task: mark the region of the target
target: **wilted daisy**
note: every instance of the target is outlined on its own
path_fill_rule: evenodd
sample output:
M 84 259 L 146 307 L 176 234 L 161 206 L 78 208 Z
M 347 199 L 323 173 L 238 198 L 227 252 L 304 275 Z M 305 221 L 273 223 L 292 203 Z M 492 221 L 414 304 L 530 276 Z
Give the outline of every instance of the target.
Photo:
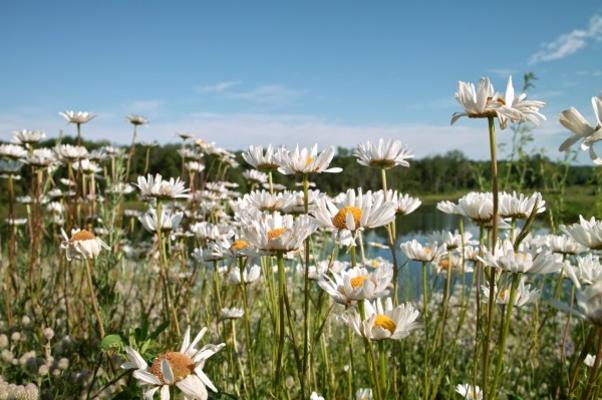
M 160 390 L 161 400 L 170 400 L 170 386 L 175 385 L 187 398 L 198 399 L 208 399 L 207 388 L 217 393 L 217 389 L 203 371 L 204 364 L 212 356 L 225 347 L 224 343 L 217 345 L 206 345 L 200 349 L 195 348 L 206 332 L 206 328 L 202 329 L 190 343 L 190 327 L 185 334 L 179 351 L 172 351 L 159 354 L 149 366 L 139 353 L 130 347 L 125 349 L 129 361 L 121 365 L 122 369 L 135 369 L 133 375 L 143 386 L 151 386 L 144 393 L 145 399 L 152 399 L 155 393 Z
M 332 230 L 344 230 L 355 231 L 367 228 L 375 228 L 387 225 L 393 221 L 395 217 L 395 204 L 390 201 L 386 201 L 383 191 L 373 192 L 369 191 L 364 194 L 360 188 L 356 193 L 353 189 L 349 189 L 341 200 L 336 203 L 325 197 L 317 200 L 312 213 L 318 223 L 325 228 Z
M 456 386 L 456 392 L 461 395 L 464 399 L 471 400 L 483 400 L 483 394 L 481 388 L 478 386 L 473 386 L 469 384 L 461 384 Z
M 591 99 L 596 121 L 594 126 L 590 125 L 584 117 L 573 107 L 562 112 L 560 118 L 560 123 L 569 130 L 574 133 L 561 144 L 559 150 L 564 151 L 569 150 L 572 145 L 583 139 L 581 147 L 584 150 L 589 150 L 590 157 L 596 165 L 602 165 L 602 159 L 598 157 L 593 148 L 593 144 L 602 139 L 602 94 Z
M 24 158 L 28 155 L 27 150 L 19 145 L 13 144 L 0 144 L 0 157 L 7 158 L 12 160 L 16 160 Z
M 525 284 L 524 278 L 519 280 L 519 282 L 516 288 L 514 306 L 517 307 L 521 307 L 539 298 L 541 293 L 539 289 L 532 289 L 530 284 Z M 508 284 L 501 287 L 495 286 L 494 291 L 494 296 L 496 304 L 502 304 L 507 305 L 510 301 L 510 293 L 511 289 Z M 481 287 L 484 302 L 489 302 L 490 289 L 486 284 Z
M 148 124 L 148 119 L 142 116 L 134 114 L 128 114 L 126 118 L 131 124 L 135 126 L 139 126 Z
M 154 176 L 148 173 L 147 177 L 139 176 L 135 185 L 140 189 L 141 196 L 160 199 L 174 199 L 187 198 L 189 197 L 188 193 L 190 189 L 186 188 L 184 183 L 178 178 L 171 178 L 165 181 L 159 173 Z
M 569 235 L 578 242 L 584 246 L 594 250 L 602 250 L 602 220 L 597 220 L 593 217 L 589 220 L 587 220 L 580 215 L 580 222 L 567 226 L 563 226 L 562 229 L 565 233 Z
M 68 123 L 78 124 L 84 124 L 88 122 L 93 119 L 95 115 L 88 112 L 74 111 L 68 110 L 70 111 L 59 112 L 59 115 L 63 117 Z
M 290 215 L 283 215 L 274 211 L 274 213 L 263 215 L 259 220 L 251 219 L 243 222 L 242 230 L 244 238 L 254 247 L 259 250 L 270 253 L 295 251 L 301 248 L 305 239 L 316 230 L 317 226 L 312 218 L 305 216 L 300 216 L 295 219 Z
M 365 317 L 363 320 L 360 314 L 356 309 L 350 310 L 341 318 L 359 335 L 372 340 L 381 340 L 388 339 L 397 340 L 405 338 L 414 330 L 422 325 L 417 321 L 420 314 L 418 310 L 410 303 L 403 304 L 393 307 L 393 303 L 391 298 L 386 298 L 384 304 L 380 298 L 372 302 L 364 300 Z
M 242 152 L 242 158 L 250 165 L 259 171 L 268 172 L 277 170 L 279 166 L 277 155 L 284 150 L 280 149 L 275 149 L 269 144 L 265 150 L 260 146 L 250 146 L 248 151 Z
M 583 361 L 583 363 L 587 366 L 591 368 L 594 366 L 595 362 L 596 356 L 592 354 L 587 354 Z
M 416 240 L 411 240 L 413 241 L 408 241 L 401 244 L 400 247 L 408 259 L 416 261 L 425 262 L 432 262 L 436 260 L 443 255 L 446 251 L 446 247 L 442 245 L 430 247 L 424 246 Z
M 156 232 L 159 225 L 162 231 L 168 232 L 178 229 L 183 217 L 183 212 L 175 212 L 169 208 L 162 208 L 160 215 L 157 215 L 157 209 L 150 208 L 146 213 L 138 217 L 140 222 L 147 231 L 152 232 Z
M 410 214 L 420 207 L 422 203 L 420 199 L 413 197 L 408 194 L 400 193 L 396 191 L 390 190 L 387 193 L 387 199 L 395 204 L 395 208 L 396 214 L 401 215 L 406 215 Z
M 240 319 L 244 314 L 244 313 L 243 309 L 238 308 L 234 307 L 230 308 L 224 307 L 221 311 L 221 319 L 225 320 Z
M 250 267 L 245 267 L 241 273 L 240 269 L 236 268 L 231 269 L 228 275 L 228 282 L 234 285 L 237 285 L 242 283 L 249 284 L 253 283 L 260 279 L 261 275 L 261 267 L 255 264 Z
M 42 140 L 46 138 L 46 134 L 42 131 L 30 130 L 23 129 L 23 130 L 13 132 L 13 141 L 18 144 L 25 145 L 31 145 L 37 143 Z
M 370 299 L 387 295 L 389 286 L 393 277 L 393 269 L 390 263 L 385 266 L 371 271 L 366 268 L 359 266 L 344 270 L 337 273 L 332 271 L 328 274 L 322 274 L 318 282 L 319 286 L 331 296 L 336 303 L 347 305 L 359 300 Z
M 358 163 L 365 166 L 384 169 L 389 169 L 398 166 L 409 167 L 408 160 L 414 157 L 407 148 L 402 145 L 401 141 L 390 139 L 386 141 L 381 138 L 375 144 L 370 141 L 359 144 L 353 153 L 356 158 Z
M 318 154 L 318 148 L 316 144 L 310 148 L 300 148 L 297 145 L 294 151 L 289 151 L 285 149 L 279 152 L 276 158 L 279 165 L 278 171 L 285 175 L 305 175 L 317 173 L 338 173 L 343 170 L 338 167 L 333 167 L 329 168 L 329 165 L 335 155 L 335 151 L 333 147 L 329 147 Z
M 96 237 L 91 231 L 74 229 L 71 234 L 70 239 L 63 229 L 62 231 L 63 241 L 60 247 L 65 250 L 66 258 L 70 261 L 74 259 L 89 259 L 97 257 L 102 249 L 110 249 L 102 240 Z

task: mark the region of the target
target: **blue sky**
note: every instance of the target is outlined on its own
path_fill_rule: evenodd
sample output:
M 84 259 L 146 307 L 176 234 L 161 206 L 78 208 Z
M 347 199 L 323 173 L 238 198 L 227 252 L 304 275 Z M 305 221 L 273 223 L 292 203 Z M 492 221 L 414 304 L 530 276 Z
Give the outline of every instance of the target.
M 462 120 L 457 126 L 449 127 L 450 114 L 458 110 L 453 97 L 457 80 L 477 81 L 481 75 L 490 76 L 499 91 L 510 73 L 519 87 L 524 71 L 534 71 L 539 78 L 530 96 L 547 101 L 548 122 L 535 131 L 535 146 L 546 148 L 552 157 L 567 132 L 557 123 L 558 112 L 573 105 L 589 118 L 594 118 L 589 99 L 602 90 L 602 6 L 596 1 L 583 1 L 571 8 L 563 2 L 401 2 L 309 1 L 301 2 L 223 1 L 219 2 L 99 1 L 22 1 L 0 3 L 0 89 L 0 139 L 8 139 L 13 129 L 42 129 L 52 136 L 63 130 L 67 133 L 74 131 L 57 114 L 69 108 L 97 113 L 98 117 L 84 127 L 84 136 L 128 143 L 131 130 L 123 117 L 130 112 L 146 115 L 152 123 L 140 131 L 141 140 L 174 141 L 174 132 L 187 131 L 230 149 L 240 149 L 252 144 L 309 144 L 354 146 L 359 141 L 393 136 L 407 143 L 419 157 L 459 148 L 472 157 L 483 158 L 487 153 L 484 121 Z

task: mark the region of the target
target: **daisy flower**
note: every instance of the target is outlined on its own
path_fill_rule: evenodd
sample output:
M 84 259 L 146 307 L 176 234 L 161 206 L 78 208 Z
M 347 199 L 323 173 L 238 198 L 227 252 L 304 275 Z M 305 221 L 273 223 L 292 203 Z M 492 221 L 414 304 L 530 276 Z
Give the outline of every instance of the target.
M 129 360 L 120 366 L 124 369 L 134 369 L 133 375 L 143 386 L 150 386 L 144 393 L 144 399 L 152 399 L 155 393 L 160 390 L 160 400 L 170 400 L 170 386 L 176 386 L 187 398 L 207 400 L 208 396 L 207 388 L 217 393 L 217 389 L 203 370 L 204 364 L 212 356 L 221 350 L 226 344 L 213 345 L 209 344 L 199 349 L 195 348 L 206 332 L 206 328 L 202 329 L 191 343 L 190 338 L 190 327 L 185 334 L 179 351 L 169 351 L 158 355 L 149 366 L 139 353 L 128 346 L 125 350 Z
M 46 133 L 41 131 L 29 130 L 24 129 L 22 130 L 13 132 L 13 142 L 17 144 L 24 145 L 31 145 L 37 143 L 46 138 Z
M 93 119 L 95 115 L 88 112 L 74 111 L 68 110 L 70 111 L 59 112 L 59 115 L 63 117 L 68 123 L 77 124 L 84 124 L 88 122 Z
M 279 162 L 277 161 L 278 155 L 284 149 L 274 149 L 270 144 L 265 150 L 260 146 L 255 146 L 251 145 L 249 150 L 242 153 L 242 158 L 250 165 L 257 170 L 264 172 L 268 172 L 277 170 L 279 166 Z
M 536 214 L 544 213 L 546 209 L 545 204 L 546 204 L 542 197 L 541 193 L 537 192 L 534 193 L 530 196 L 526 196 L 522 193 L 518 194 L 515 192 L 509 193 L 503 192 L 499 194 L 499 214 L 501 218 L 523 219 L 527 219 L 535 209 Z
M 593 250 L 602 250 L 602 220 L 597 220 L 593 217 L 589 220 L 587 220 L 580 215 L 580 222 L 567 226 L 563 226 L 562 230 L 580 244 Z
M 80 160 L 85 158 L 88 156 L 88 152 L 86 148 L 82 146 L 75 146 L 68 144 L 63 144 L 55 146 L 55 152 L 58 157 L 59 158 L 67 162 L 71 162 L 75 160 Z
M 566 151 L 570 149 L 573 144 L 583 139 L 581 147 L 584 151 L 589 150 L 590 157 L 596 165 L 602 165 L 602 158 L 599 158 L 595 152 L 592 145 L 596 142 L 602 139 L 602 94 L 591 99 L 596 121 L 594 126 L 590 125 L 584 117 L 573 107 L 562 112 L 559 121 L 564 127 L 570 130 L 573 134 L 560 145 L 559 151 Z
M 413 241 L 408 241 L 401 244 L 400 247 L 408 259 L 416 261 L 425 262 L 432 262 L 438 260 L 446 251 L 445 245 L 430 247 L 423 246 L 417 240 L 411 240 Z
M 532 289 L 530 284 L 525 285 L 525 280 L 521 279 L 516 289 L 514 305 L 516 307 L 521 307 L 539 298 L 541 293 L 539 289 Z M 497 286 L 494 289 L 494 297 L 497 304 L 507 305 L 510 300 L 510 287 L 506 286 L 501 288 Z M 486 285 L 482 285 L 481 287 L 484 302 L 489 302 L 490 287 Z
M 70 261 L 74 259 L 89 259 L 97 257 L 103 248 L 108 250 L 109 248 L 106 243 L 97 237 L 91 231 L 75 229 L 71 233 L 71 238 L 68 237 L 64 230 L 61 230 L 63 238 L 61 248 L 65 250 L 66 258 Z
M 351 304 L 358 300 L 371 299 L 378 297 L 382 297 L 388 294 L 388 288 L 393 277 L 393 269 L 390 263 L 370 272 L 366 267 L 358 266 L 344 270 L 337 273 L 333 271 L 329 274 L 322 274 L 318 281 L 318 285 L 332 297 L 334 301 L 340 304 L 347 305 Z
M 602 281 L 602 266 L 600 262 L 599 257 L 594 255 L 590 253 L 583 257 L 576 257 L 577 265 L 572 268 L 579 283 L 583 285 L 590 285 L 594 284 L 599 281 Z
M 456 392 L 461 395 L 464 399 L 471 400 L 483 400 L 483 394 L 481 388 L 478 386 L 473 386 L 469 384 L 460 384 L 456 386 Z
M 148 173 L 147 177 L 140 176 L 137 180 L 137 184 L 135 184 L 139 189 L 142 197 L 147 197 L 161 199 L 174 199 L 187 198 L 189 197 L 188 193 L 190 189 L 186 188 L 184 183 L 178 177 L 177 179 L 171 178 L 165 181 L 159 173 L 154 176 Z
M 253 183 L 260 184 L 260 185 L 268 182 L 268 175 L 264 172 L 254 169 L 250 169 L 252 170 L 245 170 L 242 174 L 242 176 L 250 182 Z
M 138 218 L 140 222 L 146 230 L 152 233 L 156 232 L 160 224 L 161 231 L 168 232 L 177 230 L 183 218 L 183 212 L 175 212 L 168 208 L 162 208 L 161 211 L 160 220 L 158 219 L 157 210 L 152 208 L 150 208 L 147 212 L 139 216 Z
M 26 159 L 27 163 L 35 167 L 44 168 L 42 167 L 47 167 L 55 162 L 56 158 L 55 154 L 52 150 L 45 148 L 41 148 L 39 149 L 34 149 L 31 153 L 27 155 Z
M 269 253 L 284 252 L 299 250 L 303 245 L 304 240 L 316 230 L 317 226 L 315 222 L 312 218 L 303 215 L 294 219 L 291 215 L 283 215 L 275 211 L 274 213 L 263 215 L 258 219 L 250 219 L 244 222 L 242 229 L 244 239 L 258 250 Z
M 473 83 L 459 81 L 457 85 L 457 89 L 454 96 L 458 103 L 463 107 L 464 111 L 454 113 L 451 120 L 452 126 L 460 117 L 479 118 L 483 118 L 494 117 L 498 115 L 498 111 L 501 104 L 498 104 L 493 100 L 495 96 L 495 91 L 493 86 L 488 78 L 482 77 L 476 90 Z
M 579 306 L 579 310 L 574 310 L 575 314 L 580 317 L 589 321 L 597 326 L 602 327 L 602 281 L 598 281 L 592 285 L 588 285 L 584 289 L 577 291 L 576 298 L 577 305 Z
M 244 268 L 241 273 L 240 269 L 236 268 L 231 269 L 228 275 L 228 282 L 234 285 L 238 285 L 242 283 L 249 284 L 253 283 L 259 280 L 261 276 L 261 267 L 256 264 L 252 266 Z
M 387 199 L 391 201 L 395 204 L 395 208 L 396 214 L 401 215 L 406 215 L 410 214 L 420 207 L 422 203 L 420 199 L 413 197 L 407 194 L 400 193 L 396 191 L 390 190 L 387 193 Z
M 343 196 L 341 200 L 334 202 L 325 197 L 318 199 L 312 213 L 317 222 L 323 227 L 328 229 L 337 231 L 348 230 L 353 232 L 369 228 L 375 228 L 387 225 L 393 221 L 395 217 L 395 204 L 391 201 L 386 201 L 383 191 L 373 192 L 369 191 L 364 194 L 360 188 L 357 192 L 350 188 Z
M 496 250 L 495 255 L 486 248 L 482 257 L 478 257 L 480 261 L 489 266 L 513 273 L 523 273 L 542 274 L 555 273 L 561 271 L 564 265 L 559 255 L 555 255 L 548 251 L 537 252 L 520 249 L 517 252 L 510 241 L 505 240 L 496 244 Z
M 407 337 L 414 330 L 422 325 L 417 321 L 420 314 L 418 310 L 410 303 L 403 304 L 393 307 L 393 303 L 391 298 L 386 298 L 384 304 L 380 298 L 372 302 L 364 300 L 365 319 L 361 318 L 360 314 L 356 309 L 350 310 L 342 316 L 342 319 L 359 335 L 371 340 L 382 340 L 386 339 L 399 340 Z
M 0 144 L 0 157 L 7 158 L 13 160 L 18 160 L 26 157 L 28 153 L 27 150 L 19 145 L 13 144 Z
M 318 154 L 317 144 L 309 148 L 300 148 L 296 146 L 295 150 L 291 151 L 284 149 L 277 154 L 276 158 L 279 165 L 278 171 L 285 175 L 305 175 L 317 173 L 340 173 L 343 168 L 336 167 L 328 168 L 330 163 L 335 155 L 335 151 L 333 147 L 329 147 Z
M 148 119 L 142 116 L 134 114 L 130 114 L 126 116 L 126 118 L 132 125 L 137 126 L 145 125 L 149 123 Z
M 402 145 L 401 141 L 390 139 L 386 141 L 381 138 L 376 144 L 369 141 L 359 144 L 353 153 L 356 158 L 358 163 L 365 166 L 377 168 L 388 169 L 398 166 L 409 167 L 408 159 L 415 157 L 407 148 Z

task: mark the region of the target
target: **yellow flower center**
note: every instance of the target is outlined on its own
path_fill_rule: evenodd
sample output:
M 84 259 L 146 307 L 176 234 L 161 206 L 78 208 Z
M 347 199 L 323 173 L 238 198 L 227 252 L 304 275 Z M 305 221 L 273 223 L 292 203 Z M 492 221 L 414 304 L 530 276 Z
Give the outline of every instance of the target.
M 275 239 L 281 236 L 286 232 L 288 231 L 288 228 L 283 227 L 281 228 L 276 228 L 272 229 L 267 232 L 268 240 L 270 241 Z
M 359 226 L 362 215 L 362 211 L 359 207 L 348 206 L 340 209 L 336 215 L 332 219 L 333 225 L 339 229 L 347 229 L 346 219 L 349 212 L 353 217 L 356 230 Z
M 385 315 L 381 314 L 377 314 L 374 321 L 374 325 L 373 328 L 377 326 L 387 330 L 392 334 L 395 332 L 396 327 L 396 323 L 389 317 Z
M 305 167 L 309 167 L 314 161 L 314 158 L 310 156 L 309 156 L 306 158 Z
M 450 268 L 450 263 L 449 259 L 442 259 L 441 261 L 440 259 L 439 265 L 441 269 L 446 270 Z
M 363 286 L 364 282 L 368 279 L 368 277 L 364 275 L 360 275 L 351 279 L 350 281 L 352 288 L 356 289 Z
M 500 290 L 498 293 L 498 299 L 501 301 L 505 301 L 507 298 L 508 294 L 508 290 Z
M 165 384 L 167 384 L 161 370 L 161 362 L 166 359 L 172 371 L 176 382 L 181 380 L 187 377 L 194 371 L 195 365 L 192 359 L 186 354 L 179 352 L 169 352 L 165 353 L 159 354 L 150 367 L 150 372 L 158 378 Z
M 231 248 L 232 250 L 239 251 L 248 248 L 249 246 L 248 242 L 247 242 L 244 240 L 236 240 L 232 243 Z
M 80 241 L 91 240 L 95 239 L 95 235 L 91 232 L 86 230 L 80 230 L 72 235 L 71 240 L 72 241 Z

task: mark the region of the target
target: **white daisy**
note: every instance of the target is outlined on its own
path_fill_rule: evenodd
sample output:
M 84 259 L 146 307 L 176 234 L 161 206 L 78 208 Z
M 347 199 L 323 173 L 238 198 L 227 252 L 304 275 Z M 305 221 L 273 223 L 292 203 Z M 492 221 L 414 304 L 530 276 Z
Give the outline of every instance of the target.
M 12 160 L 16 160 L 21 159 L 26 157 L 28 153 L 26 149 L 19 145 L 13 144 L 0 144 L 0 157 L 7 158 Z
M 386 201 L 383 191 L 373 192 L 369 191 L 364 194 L 360 188 L 356 193 L 352 188 L 346 192 L 341 200 L 334 202 L 325 197 L 318 199 L 312 213 L 318 223 L 323 227 L 332 230 L 348 230 L 353 232 L 369 228 L 375 228 L 387 225 L 393 221 L 395 217 L 395 204 L 391 201 Z
M 364 300 L 365 319 L 362 319 L 359 312 L 355 309 L 347 311 L 341 318 L 359 335 L 372 340 L 382 340 L 386 339 L 399 340 L 407 337 L 414 330 L 422 325 L 417 321 L 420 314 L 418 310 L 410 303 L 403 304 L 393 307 L 393 303 L 391 298 L 385 298 L 384 306 L 380 298 L 372 302 Z
M 197 350 L 196 346 L 206 332 L 206 328 L 202 329 L 190 343 L 190 327 L 185 333 L 181 347 L 179 351 L 160 353 L 149 366 L 139 353 L 128 346 L 125 350 L 129 360 L 120 367 L 127 369 L 134 369 L 133 376 L 143 385 L 151 387 L 144 392 L 144 399 L 151 400 L 156 392 L 160 391 L 161 400 L 170 400 L 170 386 L 174 385 L 183 393 L 186 398 L 204 400 L 208 398 L 207 388 L 215 392 L 218 390 L 204 372 L 203 368 L 206 361 L 223 348 L 225 344 L 214 345 L 210 344 Z
M 63 117 L 68 123 L 79 124 L 84 124 L 88 122 L 93 119 L 95 115 L 88 112 L 74 111 L 70 111 L 59 112 L 59 115 Z
M 24 129 L 22 130 L 13 132 L 13 142 L 17 144 L 26 145 L 31 145 L 37 143 L 46 138 L 46 133 L 41 131 L 29 130 Z
M 154 176 L 148 173 L 147 177 L 139 176 L 135 185 L 139 188 L 142 197 L 148 197 L 160 199 L 172 199 L 187 198 L 189 197 L 188 193 L 190 189 L 186 188 L 184 183 L 178 178 L 171 178 L 165 181 L 159 173 Z
M 364 143 L 360 143 L 354 151 L 354 156 L 356 157 L 359 164 L 370 167 L 388 169 L 398 166 L 409 167 L 409 163 L 407 160 L 415 157 L 409 150 L 402 145 L 401 141 L 390 139 L 386 141 L 382 138 L 374 145 L 370 140 Z
M 148 119 L 142 116 L 134 114 L 130 114 L 126 116 L 127 119 L 132 125 L 137 126 L 145 125 L 149 123 Z
M 461 384 L 456 386 L 456 392 L 464 398 L 468 400 L 483 400 L 483 394 L 481 388 L 478 386 L 473 386 L 469 384 Z
M 413 241 L 408 241 L 401 244 L 400 247 L 408 259 L 416 261 L 425 262 L 433 262 L 438 260 L 446 251 L 446 246 L 442 245 L 430 247 L 423 246 L 416 240 L 411 240 Z
M 300 148 L 296 146 L 295 150 L 291 151 L 284 149 L 277 154 L 276 158 L 279 165 L 278 171 L 285 175 L 297 175 L 295 174 L 305 175 L 317 173 L 338 173 L 343 170 L 338 167 L 334 167 L 328 168 L 330 163 L 335 155 L 335 151 L 333 147 L 329 147 L 318 154 L 317 144 L 309 148 Z
M 602 220 L 597 220 L 593 217 L 589 220 L 587 220 L 580 215 L 580 222 L 567 226 L 560 227 L 564 232 L 569 235 L 579 243 L 593 250 L 602 250 Z
M 295 251 L 301 248 L 305 239 L 316 230 L 317 226 L 315 222 L 312 218 L 302 215 L 295 219 L 290 215 L 285 215 L 276 212 L 263 215 L 258 219 L 247 220 L 242 227 L 243 236 L 252 246 L 261 251 L 270 253 Z
M 589 150 L 590 157 L 596 165 L 602 165 L 602 158 L 598 157 L 594 150 L 592 145 L 596 142 L 602 139 L 602 94 L 591 98 L 592 105 L 596 119 L 595 126 L 590 125 L 584 117 L 573 107 L 562 112 L 559 120 L 561 124 L 574 133 L 560 145 L 559 151 L 567 151 L 574 144 L 583 138 L 583 142 L 581 146 L 582 150 Z
M 275 149 L 269 144 L 265 150 L 260 146 L 250 146 L 248 151 L 243 152 L 242 157 L 247 163 L 256 169 L 263 172 L 275 171 L 279 168 L 278 154 L 284 151 L 282 148 Z
M 64 230 L 61 230 L 63 238 L 63 241 L 61 247 L 65 252 L 67 260 L 80 259 L 89 259 L 97 257 L 103 248 L 108 250 L 109 248 L 106 243 L 97 237 L 90 231 L 74 229 L 71 233 L 71 238 L 68 237 Z
M 349 305 L 359 300 L 370 299 L 387 295 L 389 286 L 393 277 L 393 269 L 390 263 L 385 265 L 386 266 L 370 271 L 366 267 L 358 266 L 348 269 L 336 273 L 332 271 L 326 274 L 322 274 L 318 281 L 318 285 L 332 297 L 334 301 L 340 304 Z

